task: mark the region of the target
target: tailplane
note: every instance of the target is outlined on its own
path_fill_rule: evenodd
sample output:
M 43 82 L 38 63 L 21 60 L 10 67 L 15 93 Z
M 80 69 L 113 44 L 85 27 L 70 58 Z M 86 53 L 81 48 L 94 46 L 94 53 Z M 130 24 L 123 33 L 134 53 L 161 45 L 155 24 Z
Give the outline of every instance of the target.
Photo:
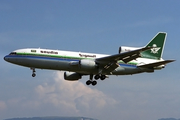
M 144 47 L 153 47 L 152 49 L 145 51 L 141 52 L 141 56 L 144 58 L 146 58 L 160 60 L 162 57 L 163 52 L 166 39 L 166 37 L 167 33 L 161 32 L 160 32 Z

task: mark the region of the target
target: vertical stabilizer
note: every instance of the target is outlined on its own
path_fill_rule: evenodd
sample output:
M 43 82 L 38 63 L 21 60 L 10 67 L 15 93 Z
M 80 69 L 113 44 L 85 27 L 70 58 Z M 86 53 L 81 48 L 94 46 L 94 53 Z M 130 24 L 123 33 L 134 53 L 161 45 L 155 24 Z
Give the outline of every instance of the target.
M 143 52 L 142 51 L 141 56 L 144 58 L 155 59 L 160 60 L 162 57 L 164 47 L 167 33 L 160 32 L 145 46 L 148 47 L 155 47 L 151 49 Z

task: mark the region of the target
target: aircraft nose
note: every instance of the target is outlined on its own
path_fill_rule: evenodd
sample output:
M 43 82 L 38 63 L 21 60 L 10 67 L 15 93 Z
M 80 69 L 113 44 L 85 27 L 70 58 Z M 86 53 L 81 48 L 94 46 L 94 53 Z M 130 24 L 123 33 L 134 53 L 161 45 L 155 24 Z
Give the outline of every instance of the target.
M 6 55 L 4 58 L 5 61 L 8 61 L 8 57 Z
M 4 60 L 7 61 L 7 57 L 5 55 Z

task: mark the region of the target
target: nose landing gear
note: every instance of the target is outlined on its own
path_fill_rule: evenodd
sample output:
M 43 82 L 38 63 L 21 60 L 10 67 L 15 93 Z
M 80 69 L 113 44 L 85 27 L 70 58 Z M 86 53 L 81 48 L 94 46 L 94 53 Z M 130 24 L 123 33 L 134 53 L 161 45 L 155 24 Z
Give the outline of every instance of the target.
M 35 68 L 31 68 L 32 72 L 32 77 L 35 77 L 36 76 L 35 71 L 36 73 Z

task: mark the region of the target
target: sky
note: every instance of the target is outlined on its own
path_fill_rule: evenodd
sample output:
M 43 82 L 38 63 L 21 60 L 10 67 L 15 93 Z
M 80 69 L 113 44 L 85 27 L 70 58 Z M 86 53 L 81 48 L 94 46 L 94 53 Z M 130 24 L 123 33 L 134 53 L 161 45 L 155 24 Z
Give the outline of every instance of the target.
M 81 116 L 95 118 L 102 120 L 110 120 L 114 119 L 129 120 L 157 120 L 160 118 L 180 118 L 180 69 L 179 54 L 180 36 L 179 32 L 180 24 L 179 6 L 180 0 L 146 0 L 115 0 L 111 1 L 107 0 L 28 0 L 18 0 L 14 1 L 10 0 L 0 0 L 0 66 L 0 119 L 19 117 L 54 116 Z M 167 65 L 165 69 L 159 70 L 152 73 L 146 73 L 134 75 L 122 76 L 113 76 L 103 81 L 98 81 L 97 86 L 86 86 L 85 82 L 90 78 L 87 75 L 80 80 L 73 82 L 65 81 L 63 77 L 63 71 L 44 70 L 38 69 L 36 71 L 37 76 L 34 78 L 31 77 L 32 71 L 28 68 L 10 64 L 3 60 L 4 56 L 17 49 L 24 48 L 43 48 L 84 52 L 108 54 L 117 54 L 120 46 L 127 46 L 138 47 L 146 45 L 158 32 L 167 32 L 167 38 L 163 56 L 164 59 L 175 59 L 176 61 Z

